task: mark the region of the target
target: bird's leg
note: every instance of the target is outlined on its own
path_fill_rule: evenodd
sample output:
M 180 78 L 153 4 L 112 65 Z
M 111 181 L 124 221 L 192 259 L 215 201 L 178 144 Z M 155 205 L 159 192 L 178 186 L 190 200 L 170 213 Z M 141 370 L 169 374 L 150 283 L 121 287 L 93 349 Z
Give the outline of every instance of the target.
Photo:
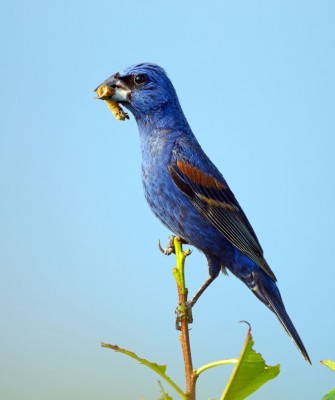
M 203 293 L 216 278 L 217 276 L 213 275 L 215 276 L 210 276 L 200 288 L 189 302 L 187 302 L 188 307 L 191 309 Z

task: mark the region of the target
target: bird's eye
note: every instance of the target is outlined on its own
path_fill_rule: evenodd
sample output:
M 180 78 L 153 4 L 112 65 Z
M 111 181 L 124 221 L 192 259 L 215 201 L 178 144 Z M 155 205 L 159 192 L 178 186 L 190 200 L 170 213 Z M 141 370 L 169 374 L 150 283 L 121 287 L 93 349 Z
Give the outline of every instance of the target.
M 136 85 L 140 85 L 146 82 L 147 78 L 146 75 L 142 74 L 138 74 L 140 75 L 135 75 L 134 77 L 134 81 Z

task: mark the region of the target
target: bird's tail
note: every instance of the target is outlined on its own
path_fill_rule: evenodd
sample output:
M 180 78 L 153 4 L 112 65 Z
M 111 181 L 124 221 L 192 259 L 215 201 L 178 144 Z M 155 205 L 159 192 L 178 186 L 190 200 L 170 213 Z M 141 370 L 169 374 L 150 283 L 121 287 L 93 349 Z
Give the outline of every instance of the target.
M 275 282 L 262 271 L 257 271 L 254 275 L 256 285 L 252 289 L 253 293 L 265 304 L 275 313 L 287 333 L 293 340 L 298 348 L 305 359 L 307 361 L 311 364 L 311 361 L 302 341 L 289 316 L 287 313 L 284 305 L 279 291 Z

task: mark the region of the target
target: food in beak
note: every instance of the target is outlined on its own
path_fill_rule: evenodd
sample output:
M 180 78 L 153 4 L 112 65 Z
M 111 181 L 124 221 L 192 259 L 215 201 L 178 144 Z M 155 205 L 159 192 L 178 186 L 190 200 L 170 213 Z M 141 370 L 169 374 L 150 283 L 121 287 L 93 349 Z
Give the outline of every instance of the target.
M 110 98 L 114 95 L 115 91 L 115 89 L 108 86 L 102 85 L 96 89 L 97 99 L 100 99 L 106 101 L 106 103 L 116 119 L 124 121 L 124 120 L 129 119 L 129 117 L 127 113 L 122 109 L 118 102 L 110 100 Z

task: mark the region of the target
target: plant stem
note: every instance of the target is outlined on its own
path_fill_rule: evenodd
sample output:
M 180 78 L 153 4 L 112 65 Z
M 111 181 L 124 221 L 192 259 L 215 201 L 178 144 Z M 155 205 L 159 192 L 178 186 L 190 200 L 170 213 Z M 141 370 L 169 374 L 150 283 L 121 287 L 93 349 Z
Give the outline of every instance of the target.
M 185 285 L 184 265 L 186 257 L 190 254 L 190 249 L 184 252 L 182 248 L 182 243 L 179 237 L 174 237 L 174 246 L 177 265 L 173 272 L 177 285 L 179 309 L 178 311 L 180 314 L 178 317 L 179 327 L 181 331 L 180 340 L 184 361 L 186 385 L 186 393 L 188 400 L 195 400 L 195 391 L 196 381 L 198 376 L 193 368 L 189 332 L 188 326 L 190 319 L 190 311 L 187 307 L 187 299 L 188 291 Z
M 238 363 L 238 359 L 227 359 L 225 360 L 221 360 L 207 364 L 203 366 L 196 370 L 196 375 L 198 376 L 203 372 L 208 369 L 218 366 L 230 364 L 236 364 Z
M 184 361 L 185 374 L 186 382 L 186 392 L 189 400 L 195 400 L 195 380 L 193 376 L 193 366 L 192 359 L 190 342 L 188 324 L 187 315 L 181 318 L 180 325 L 181 330 L 180 341 L 182 349 Z M 186 301 L 185 295 L 180 294 L 180 291 L 178 290 L 179 303 L 182 304 Z

